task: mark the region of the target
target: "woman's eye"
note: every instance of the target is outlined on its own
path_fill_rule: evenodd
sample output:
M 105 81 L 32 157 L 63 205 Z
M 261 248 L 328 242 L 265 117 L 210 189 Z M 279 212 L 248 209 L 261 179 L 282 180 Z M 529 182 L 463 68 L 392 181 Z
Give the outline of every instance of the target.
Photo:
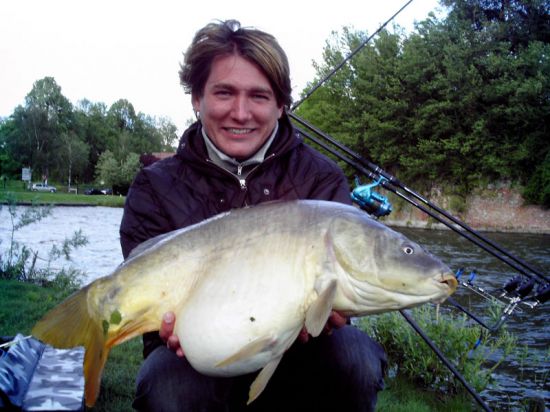
M 404 246 L 403 249 L 404 253 L 408 255 L 412 255 L 414 253 L 414 249 L 410 246 Z

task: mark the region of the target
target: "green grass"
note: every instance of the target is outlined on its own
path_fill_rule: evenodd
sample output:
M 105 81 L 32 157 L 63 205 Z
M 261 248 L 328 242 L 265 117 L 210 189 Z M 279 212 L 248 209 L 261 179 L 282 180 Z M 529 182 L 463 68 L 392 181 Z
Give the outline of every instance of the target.
M 56 193 L 42 192 L 33 192 L 26 189 L 24 183 L 20 181 L 8 181 L 5 187 L 0 185 L 0 203 L 6 203 L 11 199 L 18 204 L 42 204 L 75 205 L 105 206 L 110 207 L 122 207 L 126 198 L 122 196 L 106 195 L 87 195 L 83 194 L 86 188 L 79 189 L 79 194 L 69 193 L 66 192 L 66 187 L 54 184 L 58 190 Z
M 25 335 L 30 334 L 32 327 L 42 316 L 48 310 L 52 308 L 69 294 L 66 292 L 51 288 L 45 288 L 23 282 L 15 281 L 0 280 L 0 335 L 5 336 L 12 336 L 19 332 Z M 134 383 L 142 358 L 142 346 L 140 337 L 113 348 L 109 356 L 102 380 L 100 396 L 95 406 L 91 411 L 105 412 L 130 411 L 134 392 Z
M 0 280 L 0 335 L 8 336 L 18 333 L 29 334 L 35 322 L 49 309 L 66 297 L 68 293 L 51 288 L 45 288 L 17 281 Z M 99 398 L 92 412 L 104 412 L 132 411 L 131 405 L 134 393 L 134 383 L 142 358 L 142 347 L 140 337 L 113 348 L 110 354 L 103 376 Z M 386 379 L 386 389 L 380 393 L 377 407 L 377 411 L 392 412 L 434 412 L 439 411 L 468 412 L 476 410 L 468 397 L 447 398 L 433 392 L 423 390 L 409 381 L 392 379 Z

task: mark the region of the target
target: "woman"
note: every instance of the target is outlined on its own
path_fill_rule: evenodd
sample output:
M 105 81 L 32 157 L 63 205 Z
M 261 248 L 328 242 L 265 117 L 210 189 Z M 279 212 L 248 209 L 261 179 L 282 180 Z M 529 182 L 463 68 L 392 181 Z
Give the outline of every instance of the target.
M 345 175 L 332 161 L 305 145 L 292 126 L 285 112 L 292 102 L 288 61 L 285 54 L 273 36 L 255 29 L 242 27 L 234 20 L 210 24 L 198 31 L 186 54 L 180 73 L 181 83 L 190 94 L 198 120 L 183 133 L 176 156 L 155 163 L 140 172 L 129 190 L 120 231 L 123 253 L 126 258 L 135 246 L 151 237 L 199 222 L 227 210 L 274 200 L 317 199 L 351 203 Z M 137 391 L 134 407 L 139 410 L 173 411 L 238 411 L 322 410 L 365 411 L 374 410 L 377 393 L 383 386 L 385 355 L 381 347 L 358 329 L 348 325 L 342 316 L 333 313 L 327 325 L 327 333 L 310 340 L 305 330 L 286 354 L 262 395 L 247 408 L 246 403 L 249 386 L 256 374 L 232 378 L 214 378 L 199 374 L 188 363 L 176 337 L 172 333 L 175 314 L 167 313 L 160 326 L 160 332 L 144 335 L 144 363 L 137 378 Z

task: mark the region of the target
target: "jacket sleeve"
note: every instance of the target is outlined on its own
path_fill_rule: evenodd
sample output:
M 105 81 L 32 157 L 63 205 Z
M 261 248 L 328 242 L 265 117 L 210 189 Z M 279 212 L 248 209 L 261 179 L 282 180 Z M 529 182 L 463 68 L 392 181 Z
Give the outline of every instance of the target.
M 307 145 L 303 144 L 299 156 L 302 169 L 302 173 L 306 176 L 316 176 L 310 188 L 307 198 L 312 199 L 333 201 L 348 204 L 352 204 L 349 185 L 346 176 L 340 167 L 333 161 Z M 307 163 L 303 159 L 308 159 Z M 307 167 L 306 163 L 310 164 Z
M 143 169 L 139 172 L 131 186 L 126 199 L 120 230 L 120 241 L 124 258 L 127 258 L 131 251 L 141 243 L 160 234 L 165 233 L 171 230 L 171 225 L 166 215 L 161 208 L 152 185 L 147 175 L 147 171 Z
M 320 175 L 319 184 L 315 187 L 310 195 L 312 199 L 326 200 L 338 202 L 346 204 L 352 204 L 350 193 L 350 189 L 345 176 L 341 170 L 336 168 L 329 173 Z

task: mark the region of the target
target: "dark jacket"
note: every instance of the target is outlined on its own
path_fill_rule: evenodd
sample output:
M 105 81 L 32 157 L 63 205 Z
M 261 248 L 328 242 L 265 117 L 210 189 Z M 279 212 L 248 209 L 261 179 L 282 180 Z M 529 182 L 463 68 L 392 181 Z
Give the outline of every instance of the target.
M 200 123 L 195 123 L 183 133 L 176 156 L 159 161 L 141 170 L 131 186 L 127 197 L 120 229 L 120 240 L 125 259 L 134 247 L 146 240 L 160 234 L 194 224 L 220 213 L 232 209 L 274 200 L 316 199 L 338 201 L 350 205 L 351 201 L 347 181 L 343 173 L 334 162 L 306 145 L 293 128 L 287 116 L 283 115 L 279 122 L 278 134 L 268 150 L 265 161 L 252 167 L 243 185 L 237 177 L 209 160 L 201 132 Z M 144 338 L 146 355 L 157 345 Z

